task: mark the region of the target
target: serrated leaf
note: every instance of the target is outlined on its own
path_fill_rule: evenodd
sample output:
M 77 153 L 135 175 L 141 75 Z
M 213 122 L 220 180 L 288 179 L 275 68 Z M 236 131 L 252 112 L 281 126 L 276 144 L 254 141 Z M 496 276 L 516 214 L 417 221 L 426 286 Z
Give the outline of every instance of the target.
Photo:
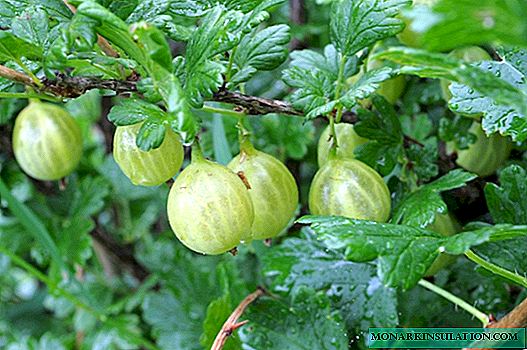
M 355 106 L 357 102 L 370 96 L 378 89 L 381 83 L 391 78 L 395 75 L 395 71 L 389 67 L 382 67 L 384 68 L 374 69 L 367 72 L 363 75 L 351 86 L 349 90 L 341 99 L 342 104 L 348 108 Z
M 500 171 L 500 179 L 501 187 L 489 182 L 485 187 L 485 196 L 489 210 L 493 218 L 496 223 L 522 224 L 527 224 L 527 199 L 524 195 L 527 191 L 526 181 L 527 177 L 527 172 L 522 168 L 517 165 L 512 165 Z M 527 274 L 527 263 L 525 259 L 525 248 L 527 245 L 527 237 L 506 241 L 487 243 L 477 248 L 476 252 L 485 259 L 497 264 L 500 266 L 520 274 Z
M 249 80 L 256 71 L 261 70 L 265 71 L 274 69 L 286 60 L 288 53 L 288 49 L 287 45 L 290 39 L 289 26 L 285 25 L 275 25 L 246 36 L 240 42 L 234 56 L 234 62 L 237 66 L 238 71 L 232 77 L 230 82 L 235 85 Z
M 165 137 L 166 129 L 164 125 L 159 123 L 156 121 L 146 120 L 141 126 L 138 132 L 136 140 L 136 144 L 141 150 L 146 151 L 160 147 Z
M 120 103 L 113 106 L 108 115 L 108 119 L 117 126 L 132 125 L 148 119 L 157 120 L 161 121 L 168 118 L 166 112 L 165 112 L 155 105 L 139 99 L 122 99 Z
M 101 211 L 105 204 L 104 199 L 109 193 L 109 188 L 108 183 L 99 177 L 86 177 L 72 190 L 74 192 L 71 197 L 71 201 L 69 205 L 69 217 L 90 217 Z
M 331 13 L 331 19 L 330 28 L 332 41 L 339 52 L 345 56 L 350 56 L 382 39 L 392 36 L 403 30 L 404 24 L 402 20 L 396 17 L 401 7 L 410 4 L 410 1 L 404 0 L 367 0 L 363 1 L 345 0 L 334 2 Z
M 436 138 L 432 137 L 424 141 L 422 145 L 412 144 L 405 149 L 408 161 L 412 164 L 412 170 L 418 177 L 422 181 L 427 181 L 437 175 L 439 170 L 437 164 L 438 156 L 438 143 Z
M 513 109 L 522 114 L 527 114 L 527 94 L 521 89 L 507 81 L 498 77 L 490 71 L 477 66 L 469 65 L 463 62 L 442 54 L 432 53 L 421 50 L 405 48 L 391 48 L 377 55 L 376 57 L 390 60 L 401 64 L 400 72 L 407 74 L 414 74 L 423 77 L 438 78 L 442 78 L 463 84 L 491 99 L 498 105 L 503 106 L 507 106 L 507 111 Z M 509 123 L 503 132 L 507 132 L 518 140 L 527 137 L 524 124 L 517 120 L 516 124 Z M 496 128 L 495 124 L 485 126 L 487 129 Z
M 283 79 L 289 86 L 297 88 L 291 96 L 293 106 L 298 109 L 308 112 L 316 108 L 320 107 L 329 102 L 329 96 L 331 96 L 334 90 L 333 82 L 329 80 L 327 76 L 322 72 L 305 69 L 297 67 L 292 67 L 285 71 L 284 72 Z
M 341 62 L 341 58 L 338 52 L 332 44 L 325 46 L 323 53 L 319 53 L 315 51 L 306 49 L 307 50 L 299 50 L 291 52 L 290 56 L 292 60 L 290 65 L 309 70 L 320 70 L 327 76 L 329 80 L 334 81 L 338 80 L 338 74 Z M 344 63 L 343 77 L 346 78 L 350 77 L 358 73 L 358 56 L 350 56 Z
M 3 62 L 11 60 L 15 61 L 19 60 L 23 57 L 30 59 L 40 59 L 42 55 L 42 50 L 37 46 L 33 44 L 15 36 L 12 33 L 4 31 L 0 31 L 0 61 L 4 61 Z
M 347 261 L 340 252 L 329 250 L 319 242 L 310 230 L 304 228 L 304 233 L 301 238 L 289 238 L 280 245 L 269 250 L 262 258 L 263 266 L 263 273 L 271 278 L 273 282 L 273 290 L 277 293 L 293 293 L 304 285 L 319 291 L 324 291 L 329 298 L 334 309 L 341 310 L 348 329 L 354 329 L 358 331 L 370 327 L 383 326 L 388 327 L 397 325 L 396 292 L 392 289 L 384 287 L 376 275 L 376 270 L 374 264 L 359 264 Z
M 262 298 L 257 301 L 245 312 L 250 323 L 240 329 L 239 333 L 242 341 L 246 346 L 252 349 L 281 350 L 285 349 L 294 350 L 305 349 L 307 343 L 311 349 L 340 350 L 348 349 L 348 341 L 345 330 L 339 316 L 331 312 L 328 298 L 322 293 L 315 293 L 312 289 L 302 288 L 295 293 L 290 303 L 270 298 Z
M 436 233 L 415 227 L 403 225 L 383 224 L 369 221 L 355 220 L 338 217 L 319 217 L 309 216 L 301 219 L 300 223 L 309 223 L 321 241 L 330 249 L 343 250 L 346 258 L 353 261 L 366 262 L 377 258 L 378 275 L 386 285 L 406 289 L 413 287 L 422 277 L 440 253 L 446 253 L 454 255 L 462 254 L 472 247 L 488 241 L 493 237 L 508 236 L 520 236 L 527 235 L 527 229 L 524 225 L 516 227 L 511 225 L 491 226 L 446 237 Z
M 49 22 L 47 13 L 39 7 L 28 9 L 18 16 L 14 18 L 11 24 L 11 30 L 16 36 L 36 45 L 41 48 L 44 48 L 49 31 Z
M 62 0 L 0 0 L 0 25 L 9 27 L 13 18 L 28 10 L 34 9 L 38 7 L 42 8 L 51 17 L 63 21 L 72 17 L 72 13 Z
M 485 196 L 489 210 L 495 223 L 527 224 L 527 199 L 524 195 L 527 191 L 527 173 L 524 169 L 517 165 L 511 165 L 500 172 L 500 180 L 501 186 L 489 182 L 485 187 Z
M 355 124 L 354 129 L 358 135 L 369 139 L 369 142 L 360 146 L 354 151 L 356 158 L 371 166 L 382 174 L 387 175 L 393 170 L 403 150 L 403 137 L 402 130 L 399 119 L 392 105 L 387 102 L 382 96 L 374 96 L 372 100 L 376 110 L 372 111 L 363 109 L 358 109 L 358 114 L 359 122 Z
M 56 234 L 56 236 L 61 238 L 58 240 L 58 248 L 67 263 L 72 265 L 77 264 L 83 267 L 86 261 L 92 256 L 92 241 L 89 232 L 91 232 L 95 226 L 94 222 L 88 217 L 75 217 L 73 220 L 65 222 L 64 224 Z
M 391 222 L 396 223 L 401 223 L 412 226 L 423 228 L 431 224 L 434 220 L 437 213 L 447 213 L 447 207 L 440 195 L 441 192 L 457 188 L 464 186 L 467 182 L 472 180 L 478 176 L 458 169 L 451 171 L 447 174 L 436 180 L 428 184 L 424 185 L 406 197 L 395 210 Z
M 323 55 L 311 50 L 294 51 L 291 55 L 292 59 L 291 66 L 283 72 L 283 79 L 286 84 L 297 89 L 291 96 L 293 106 L 306 112 L 308 119 L 329 113 L 336 107 L 339 101 L 333 100 L 335 89 L 335 82 L 337 81 L 341 63 L 341 58 L 332 44 L 325 47 Z M 343 80 L 357 73 L 358 57 L 354 56 L 344 59 Z
M 465 85 L 454 83 L 449 86 L 452 96 L 449 102 L 449 107 L 455 112 L 463 114 L 483 114 L 482 127 L 488 135 L 497 132 L 503 135 L 509 135 L 515 140 L 523 140 L 527 138 L 527 121 L 525 115 L 521 112 L 513 107 L 502 104 L 497 104 L 491 96 L 486 96 Z M 484 70 L 487 70 L 521 90 L 525 88 L 525 76 L 507 62 L 495 62 L 485 61 L 474 65 Z

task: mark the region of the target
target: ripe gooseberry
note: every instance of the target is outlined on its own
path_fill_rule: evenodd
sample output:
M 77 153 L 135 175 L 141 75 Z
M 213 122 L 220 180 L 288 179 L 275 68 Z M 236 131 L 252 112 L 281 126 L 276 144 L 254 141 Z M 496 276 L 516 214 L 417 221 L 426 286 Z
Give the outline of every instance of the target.
M 167 210 L 170 225 L 177 238 L 187 247 L 197 252 L 212 255 L 220 254 L 235 248 L 240 242 L 252 240 L 251 229 L 254 218 L 254 212 L 252 202 L 247 189 L 243 182 L 238 176 L 225 166 L 212 162 L 203 158 L 199 150 L 194 150 L 192 162 L 179 174 L 171 188 L 168 199 Z
M 250 187 L 249 194 L 253 204 L 255 215 L 254 221 L 252 225 L 252 231 L 253 239 L 264 239 L 274 237 L 283 231 L 291 220 L 297 208 L 299 199 L 298 189 L 294 178 L 285 165 L 277 159 L 270 155 L 260 151 L 256 150 L 250 142 L 247 140 L 241 144 L 241 152 L 227 166 L 236 173 L 241 172 L 246 179 Z
M 117 127 L 114 137 L 113 148 L 113 155 L 115 160 L 123 172 L 135 185 L 150 186 L 156 186 L 165 182 L 174 176 L 181 167 L 184 155 L 182 144 L 180 143 L 178 135 L 169 129 L 166 131 L 164 139 L 160 147 L 146 151 L 139 149 L 136 144 L 136 140 L 137 134 L 142 124 L 137 124 Z
M 32 177 L 39 180 L 58 180 L 70 174 L 77 166 L 81 158 L 83 145 L 81 131 L 74 119 L 66 110 L 57 105 L 32 100 L 29 105 L 20 112 L 15 122 L 12 139 L 13 148 L 15 157 L 21 168 Z

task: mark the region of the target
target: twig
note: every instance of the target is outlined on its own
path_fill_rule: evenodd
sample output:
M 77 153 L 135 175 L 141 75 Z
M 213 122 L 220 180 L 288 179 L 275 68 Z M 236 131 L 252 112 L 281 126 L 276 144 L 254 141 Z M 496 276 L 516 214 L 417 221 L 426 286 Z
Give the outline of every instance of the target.
M 488 328 L 522 328 L 527 327 L 527 298 L 526 298 L 505 316 L 498 321 L 493 323 L 489 324 Z
M 523 328 L 527 327 L 527 297 L 511 311 L 505 316 L 498 321 L 495 321 L 488 324 L 487 328 Z M 493 350 L 491 349 L 487 349 L 481 348 L 477 350 Z M 472 348 L 465 348 L 462 350 L 472 350 Z
M 212 100 L 219 102 L 231 103 L 244 108 L 247 114 L 252 115 L 262 115 L 272 113 L 284 114 L 301 116 L 303 113 L 293 108 L 289 103 L 278 100 L 270 99 L 247 95 L 240 93 L 222 89 L 213 96 Z
M 250 304 L 261 296 L 267 293 L 262 287 L 258 287 L 256 291 L 248 295 L 236 308 L 225 322 L 220 331 L 217 335 L 213 344 L 210 350 L 222 350 L 229 336 L 231 336 L 234 331 L 244 325 L 248 322 L 248 320 L 237 322 L 245 310 Z
M 32 79 L 27 75 L 10 68 L 0 65 L 0 77 L 1 77 L 21 83 L 28 86 L 35 87 L 35 85 Z
M 55 79 L 43 79 L 43 87 L 37 88 L 31 78 L 23 73 L 11 69 L 0 65 L 0 76 L 33 87 L 37 92 L 46 93 L 50 93 L 56 96 L 70 98 L 78 97 L 90 90 L 95 89 L 114 90 L 118 95 L 133 93 L 137 92 L 137 82 L 140 78 L 136 75 L 132 75 L 128 80 L 107 79 L 105 80 L 92 77 L 83 77 L 77 76 L 73 77 L 62 74 L 58 74 Z M 232 104 L 238 107 L 247 114 L 254 115 L 262 115 L 273 113 L 289 115 L 302 116 L 302 112 L 293 108 L 289 103 L 283 101 L 253 96 L 227 90 L 222 88 L 209 100 L 214 101 Z

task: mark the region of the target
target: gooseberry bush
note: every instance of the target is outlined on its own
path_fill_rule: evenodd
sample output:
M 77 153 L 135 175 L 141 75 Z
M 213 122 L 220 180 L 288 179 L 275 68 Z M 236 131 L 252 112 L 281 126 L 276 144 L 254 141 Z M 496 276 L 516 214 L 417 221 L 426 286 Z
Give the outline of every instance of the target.
M 365 349 L 369 327 L 527 327 L 527 86 L 526 0 L 251 0 L 70 0 L 0 0 L 0 349 L 216 349 Z

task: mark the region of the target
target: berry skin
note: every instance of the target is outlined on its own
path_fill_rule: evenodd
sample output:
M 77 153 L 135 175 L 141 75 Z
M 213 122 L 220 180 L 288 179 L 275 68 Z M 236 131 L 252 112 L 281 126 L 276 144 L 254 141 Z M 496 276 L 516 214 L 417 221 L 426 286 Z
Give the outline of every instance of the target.
M 12 141 L 15 157 L 19 165 L 27 174 L 36 179 L 49 181 L 60 179 L 70 174 L 77 166 L 81 158 L 83 145 L 81 131 L 74 119 L 66 110 L 59 106 L 53 104 L 33 101 L 20 112 L 15 122 Z
M 309 207 L 313 215 L 335 215 L 358 219 L 386 222 L 389 218 L 391 207 L 391 199 L 389 190 L 380 175 L 367 165 L 357 160 L 345 160 L 331 159 L 318 170 L 312 182 L 309 195 Z
M 335 125 L 335 131 L 337 136 L 338 144 L 336 155 L 337 159 L 354 159 L 354 151 L 356 147 L 365 143 L 369 140 L 363 138 L 356 133 L 352 124 L 340 123 Z M 329 140 L 329 125 L 322 133 L 319 139 L 318 146 L 318 151 L 317 155 L 319 168 L 326 163 L 328 159 L 331 146 L 331 140 Z
M 460 231 L 460 225 L 451 215 L 447 213 L 448 214 L 437 214 L 433 223 L 429 225 L 426 229 L 432 231 L 436 232 L 444 236 L 450 236 Z M 440 270 L 446 266 L 450 264 L 456 260 L 456 256 L 441 253 L 435 260 L 429 268 L 425 274 L 425 276 L 431 276 L 436 274 Z
M 164 140 L 160 147 L 145 152 L 138 148 L 136 144 L 136 137 L 142 123 L 137 124 L 117 127 L 114 137 L 113 157 L 125 175 L 131 180 L 134 185 L 151 186 L 156 186 L 165 182 L 174 176 L 179 170 L 182 164 L 184 155 L 183 148 L 177 135 L 171 130 L 167 130 Z
M 253 239 L 265 239 L 274 237 L 283 231 L 287 226 L 294 215 L 298 205 L 298 189 L 294 178 L 285 165 L 277 159 L 270 155 L 255 149 L 249 142 L 242 144 L 241 153 L 234 158 L 227 166 L 236 173 L 242 172 L 251 188 L 248 191 L 254 207 L 255 216 L 252 228 Z
M 489 137 L 484 133 L 480 123 L 474 122 L 469 130 L 471 133 L 475 134 L 477 138 L 475 143 L 471 144 L 467 149 L 457 151 L 457 155 L 456 164 L 469 171 L 477 174 L 482 177 L 488 176 L 494 173 L 507 159 L 511 150 L 511 143 L 505 138 L 498 134 L 494 134 Z
M 171 228 L 177 237 L 185 246 L 199 253 L 214 255 L 226 252 L 234 248 L 239 244 L 251 240 L 251 229 L 254 218 L 254 212 L 252 202 L 247 189 L 241 179 L 234 173 L 226 167 L 204 159 L 200 156 L 196 156 L 192 163 L 184 169 L 176 179 L 169 193 L 167 208 L 168 217 Z

